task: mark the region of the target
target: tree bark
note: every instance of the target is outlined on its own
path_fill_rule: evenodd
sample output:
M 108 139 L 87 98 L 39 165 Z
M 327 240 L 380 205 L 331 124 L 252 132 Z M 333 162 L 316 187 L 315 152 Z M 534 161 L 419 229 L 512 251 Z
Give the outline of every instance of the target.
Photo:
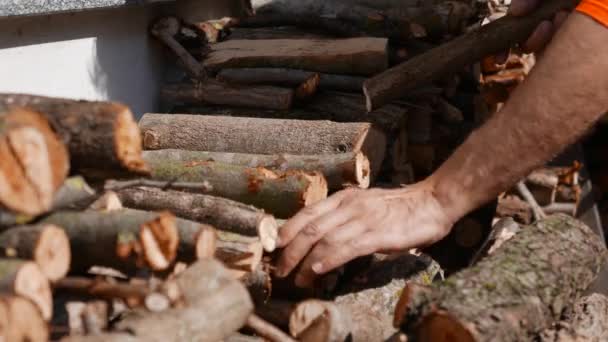
M 281 27 L 231 27 L 227 39 L 232 40 L 256 40 L 279 39 L 318 39 L 337 38 L 334 36 L 329 36 L 320 32 L 312 32 L 309 30 L 304 30 L 296 27 L 286 26 Z M 247 26 L 246 24 L 250 19 L 254 18 L 239 19 L 239 23 L 243 26 Z M 231 69 L 235 71 L 239 69 Z
M 338 34 L 342 36 L 365 35 L 388 37 L 395 42 L 404 42 L 419 35 L 437 37 L 450 33 L 459 33 L 465 26 L 473 15 L 473 11 L 470 6 L 464 3 L 448 1 L 427 1 L 422 3 L 418 1 L 396 1 L 384 2 L 362 1 L 328 1 L 312 0 L 296 2 L 285 0 L 255 0 L 251 2 L 258 16 L 273 16 L 276 21 L 265 19 L 265 26 L 292 25 L 309 28 L 322 28 L 328 32 Z
M 49 340 L 49 332 L 46 323 L 42 317 L 40 311 L 32 301 L 18 296 L 5 296 L 0 298 L 0 323 L 3 328 L 0 332 L 0 338 L 4 341 L 18 341 L 41 342 L 45 342 Z
M 15 107 L 6 109 L 0 106 L 0 210 L 7 212 L 11 211 L 17 214 L 38 215 L 50 209 L 54 195 L 63 182 L 68 173 L 69 165 L 66 148 L 52 131 L 46 119 L 37 113 L 24 109 Z
M 4 295 L 15 296 L 20 296 L 30 300 L 37 306 L 45 320 L 50 320 L 52 316 L 52 297 L 49 282 L 36 263 L 17 259 L 0 259 L 0 293 Z
M 242 166 L 250 168 L 265 168 L 275 171 L 293 171 L 297 170 L 311 172 L 320 171 L 326 179 L 330 190 L 341 190 L 346 185 L 352 185 L 362 188 L 368 188 L 370 184 L 370 168 L 369 161 L 363 153 L 355 152 L 315 155 L 299 155 L 279 154 L 275 155 L 211 152 L 176 150 L 160 150 L 158 151 L 144 151 L 144 159 L 151 163 L 160 160 L 169 160 L 183 162 L 199 162 L 212 161 Z
M 10 229 L 0 234 L 0 254 L 5 258 L 17 258 L 21 259 L 32 260 L 36 262 L 45 276 L 52 282 L 56 281 L 64 277 L 68 273 L 71 257 L 69 239 L 65 233 L 61 228 L 51 224 L 43 224 L 34 226 L 21 226 Z
M 289 110 L 292 106 L 294 97 L 294 93 L 293 89 L 284 88 L 272 86 L 237 86 L 209 79 L 200 83 L 190 84 L 173 84 L 163 86 L 161 90 L 161 96 L 163 100 L 173 103 L 227 105 L 239 107 L 244 107 L 277 110 Z
M 77 170 L 86 175 L 115 171 L 119 171 L 138 174 L 147 174 L 146 164 L 141 159 L 141 141 L 140 132 L 129 108 L 121 104 L 108 102 L 93 102 L 15 94 L 0 94 L 0 106 L 7 107 L 21 106 L 30 108 L 46 117 L 55 131 L 68 147 L 72 169 Z
M 97 197 L 95 191 L 86 182 L 81 176 L 75 176 L 67 179 L 55 194 L 53 199 L 52 208 L 48 211 L 73 210 L 80 210 L 85 209 L 95 201 Z M 37 216 L 18 214 L 8 211 L 4 211 L 0 209 L 0 229 L 29 223 L 35 220 Z
M 328 40 L 298 39 L 244 40 L 230 40 L 209 46 L 211 50 L 203 64 L 207 69 L 215 71 L 225 68 L 264 67 L 283 67 L 328 73 L 360 75 L 367 76 L 375 74 L 388 68 L 388 56 L 387 39 L 379 38 L 349 38 L 351 39 Z
M 565 215 L 556 215 L 523 229 L 494 253 L 473 267 L 452 276 L 442 283 L 426 289 L 420 286 L 410 285 L 405 289 L 396 310 L 395 323 L 419 341 L 519 341 L 546 328 L 561 316 L 565 309 L 588 288 L 607 259 L 604 244 L 590 229 L 574 219 Z
M 144 145 L 147 150 L 170 149 L 181 149 L 199 151 L 263 154 L 298 154 L 307 155 L 330 154 L 349 152 L 362 152 L 370 161 L 372 168 L 372 177 L 377 174 L 378 168 L 384 159 L 386 147 L 386 138 L 383 133 L 368 123 L 338 123 L 327 121 L 315 121 L 247 118 L 219 116 L 145 114 L 139 123 L 144 135 Z
M 310 173 L 295 171 L 280 173 L 261 168 L 252 168 L 216 162 L 199 162 L 185 163 L 168 160 L 147 160 L 152 169 L 152 176 L 154 180 L 196 182 L 208 182 L 212 189 L 209 194 L 230 199 L 255 206 L 279 217 L 286 218 L 296 214 L 300 209 L 313 204 L 327 197 L 328 190 L 325 178 L 319 173 Z
M 408 118 L 408 108 L 395 104 L 389 104 L 384 107 L 369 113 L 366 110 L 364 98 L 359 95 L 345 93 L 331 92 L 325 92 L 318 95 L 304 107 L 311 112 L 320 112 L 328 115 L 327 119 L 342 122 L 370 122 L 381 128 L 386 132 L 395 132 Z
M 158 20 L 153 24 L 150 30 L 151 34 L 166 45 L 170 49 L 174 52 L 184 66 L 187 72 L 194 78 L 204 78 L 205 72 L 202 64 L 198 61 L 175 39 L 175 35 L 177 35 L 181 29 L 181 25 L 178 19 L 174 17 L 166 17 Z
M 521 17 L 507 16 L 482 27 L 478 30 L 466 34 L 427 52 L 417 56 L 366 81 L 364 85 L 364 91 L 367 101 L 367 110 L 371 111 L 402 97 L 409 91 L 416 87 L 426 84 L 450 73 L 455 72 L 490 55 L 503 51 L 526 39 L 543 20 L 550 19 L 561 9 L 574 7 L 579 2 L 575 0 L 558 0 L 544 3 L 539 9 L 527 16 Z
M 179 242 L 179 252 L 188 251 L 188 260 L 193 260 L 195 247 L 191 245 L 197 232 L 193 232 L 190 241 L 182 241 L 177 237 L 182 235 L 181 226 L 190 224 L 174 218 L 170 213 L 153 213 L 130 210 L 118 210 L 107 212 L 57 212 L 44 219 L 42 223 L 55 224 L 63 228 L 69 238 L 73 256 L 72 260 L 70 268 L 71 273 L 83 273 L 93 266 L 105 266 L 126 272 L 131 272 L 144 265 L 154 270 L 166 269 L 175 258 Z
M 600 294 L 594 294 L 578 300 L 568 314 L 566 319 L 557 323 L 556 326 L 543 332 L 539 340 L 542 342 L 580 342 L 589 341 L 598 342 L 608 340 L 608 298 Z
M 177 276 L 176 280 L 186 304 L 185 308 L 177 309 L 171 309 L 161 313 L 136 314 L 126 318 L 117 324 L 117 329 L 131 332 L 142 341 L 181 341 L 185 340 L 202 341 L 218 341 L 231 335 L 243 326 L 252 312 L 253 305 L 246 289 L 241 283 L 231 278 L 230 272 L 214 260 L 201 260 Z
M 296 87 L 315 74 L 314 72 L 295 69 L 273 68 L 239 68 L 235 69 L 223 69 L 218 73 L 217 78 L 221 81 L 232 84 L 249 85 L 271 85 L 287 87 Z M 364 78 L 355 76 L 321 73 L 319 86 L 321 90 L 334 90 L 361 93 L 364 80 Z
M 259 237 L 266 251 L 271 252 L 276 248 L 276 242 L 278 235 L 278 225 L 273 217 L 254 207 L 248 206 L 241 203 L 218 197 L 174 191 L 163 191 L 159 189 L 145 188 L 134 188 L 121 191 L 118 194 L 125 207 L 151 211 L 168 210 L 182 218 L 218 227 L 223 230 L 247 236 L 254 236 Z

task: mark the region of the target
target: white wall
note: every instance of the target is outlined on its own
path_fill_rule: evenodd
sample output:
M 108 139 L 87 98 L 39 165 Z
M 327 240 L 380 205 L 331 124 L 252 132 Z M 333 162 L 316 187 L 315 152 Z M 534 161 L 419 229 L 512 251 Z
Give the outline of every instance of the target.
M 148 25 L 159 13 L 156 8 L 146 7 L 125 8 L 22 18 L 0 19 L 0 92 L 18 92 L 94 100 L 111 100 L 123 102 L 129 105 L 137 116 L 157 109 L 159 88 L 164 74 L 163 53 L 157 42 L 149 38 L 147 31 Z M 227 15 L 230 0 L 204 1 L 191 0 L 206 4 L 212 17 Z

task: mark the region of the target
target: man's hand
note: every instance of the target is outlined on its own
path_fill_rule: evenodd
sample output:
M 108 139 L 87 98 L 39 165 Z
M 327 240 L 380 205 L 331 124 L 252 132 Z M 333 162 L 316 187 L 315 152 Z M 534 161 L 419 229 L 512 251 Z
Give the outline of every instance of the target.
M 423 182 L 402 189 L 388 190 L 375 189 L 369 190 L 359 190 L 351 189 L 340 192 L 324 201 L 305 209 L 288 222 L 280 231 L 279 247 L 286 247 L 279 261 L 276 274 L 281 277 L 286 277 L 300 264 L 295 280 L 296 284 L 301 287 L 311 286 L 317 276 L 328 272 L 358 257 L 381 251 L 400 251 L 428 245 L 438 241 L 447 235 L 456 218 L 450 219 L 447 213 L 434 196 L 433 187 L 429 182 Z
M 526 52 L 539 52 L 550 42 L 554 34 L 567 18 L 569 13 L 566 11 L 560 11 L 555 17 L 553 21 L 545 21 L 542 23 L 522 46 L 523 50 Z M 520 16 L 526 15 L 533 11 L 542 1 L 551 1 L 549 0 L 512 0 L 509 12 L 511 15 Z

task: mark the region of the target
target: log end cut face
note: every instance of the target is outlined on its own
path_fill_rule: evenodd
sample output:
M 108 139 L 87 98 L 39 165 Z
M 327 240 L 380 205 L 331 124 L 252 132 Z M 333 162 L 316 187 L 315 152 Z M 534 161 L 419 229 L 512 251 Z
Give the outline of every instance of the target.
M 0 332 L 0 338 L 4 341 L 18 341 L 41 342 L 45 342 L 49 340 L 49 336 L 47 327 L 36 305 L 29 300 L 21 297 L 16 296 L 14 297 L 5 297 L 0 302 Z
M 150 266 L 153 270 L 161 271 L 167 269 L 176 258 L 179 241 L 179 235 L 175 217 L 168 212 L 162 212 L 157 219 L 142 224 L 140 231 L 140 240 L 142 244 L 146 264 Z
M 370 162 L 368 158 L 362 153 L 357 153 L 355 158 L 356 166 L 355 170 L 356 172 L 356 184 L 361 188 L 365 189 L 369 188 L 371 181 L 371 175 Z
M 70 264 L 71 256 L 69 239 L 64 230 L 54 225 L 49 224 L 44 227 L 39 237 L 34 253 L 34 260 L 40 267 L 40 268 L 50 281 L 56 281 L 62 278 L 68 273 Z
M 42 317 L 46 320 L 50 320 L 52 316 L 52 296 L 50 286 L 48 280 L 36 263 L 30 262 L 24 262 L 16 272 L 14 278 L 14 292 L 23 297 L 29 299 L 37 305 L 42 313 Z
M 303 181 L 307 182 L 308 186 L 305 189 L 302 194 L 302 202 L 305 206 L 309 206 L 321 201 L 322 200 L 327 198 L 328 194 L 328 184 L 326 179 L 321 173 L 317 172 L 307 173 L 301 175 Z
M 273 252 L 276 248 L 278 236 L 278 231 L 279 227 L 277 221 L 273 216 L 269 215 L 261 215 L 258 224 L 258 234 L 261 242 L 266 252 Z
M 461 321 L 452 317 L 447 313 L 439 311 L 429 315 L 421 322 L 417 332 L 417 341 L 424 342 L 471 342 L 478 341 L 467 327 L 463 326 Z
M 117 157 L 125 169 L 131 172 L 144 175 L 149 174 L 149 169 L 142 157 L 142 141 L 140 129 L 138 125 L 134 119 L 132 114 L 128 108 L 124 107 L 117 117 L 115 124 L 115 152 Z

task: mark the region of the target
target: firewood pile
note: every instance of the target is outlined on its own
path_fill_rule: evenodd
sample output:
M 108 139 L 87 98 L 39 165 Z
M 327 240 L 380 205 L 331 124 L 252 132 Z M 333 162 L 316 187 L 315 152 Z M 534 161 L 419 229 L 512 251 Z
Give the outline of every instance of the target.
M 455 41 L 462 32 L 474 30 L 492 7 L 478 1 L 358 1 L 347 6 L 335 1 L 302 1 L 300 6 L 287 1 L 252 1 L 249 16 L 203 21 L 183 8 L 177 17 L 162 18 L 151 25 L 151 34 L 164 44 L 186 76 L 162 88 L 161 95 L 170 113 L 147 113 L 137 123 L 128 107 L 117 103 L 80 101 L 19 94 L 0 94 L 0 335 L 7 341 L 349 341 L 474 341 L 539 339 L 549 341 L 606 337 L 606 330 L 595 314 L 606 316 L 606 298 L 597 295 L 580 299 L 607 260 L 604 244 L 589 228 L 569 216 L 577 212 L 579 164 L 569 168 L 545 168 L 532 174 L 496 202 L 461 220 L 447 239 L 426 250 L 393 255 L 377 254 L 354 261 L 319 279 L 312 289 L 296 288 L 292 280 L 273 277 L 278 235 L 283 223 L 302 209 L 348 187 L 403 187 L 427 176 L 506 99 L 487 95 L 499 88 L 508 93 L 515 84 L 498 76 L 526 66 L 522 59 L 513 58 L 503 67 L 489 67 L 491 61 L 459 67 L 457 71 L 425 83 L 380 107 L 391 95 L 363 93 L 368 78 Z M 502 218 L 492 229 L 492 218 Z

